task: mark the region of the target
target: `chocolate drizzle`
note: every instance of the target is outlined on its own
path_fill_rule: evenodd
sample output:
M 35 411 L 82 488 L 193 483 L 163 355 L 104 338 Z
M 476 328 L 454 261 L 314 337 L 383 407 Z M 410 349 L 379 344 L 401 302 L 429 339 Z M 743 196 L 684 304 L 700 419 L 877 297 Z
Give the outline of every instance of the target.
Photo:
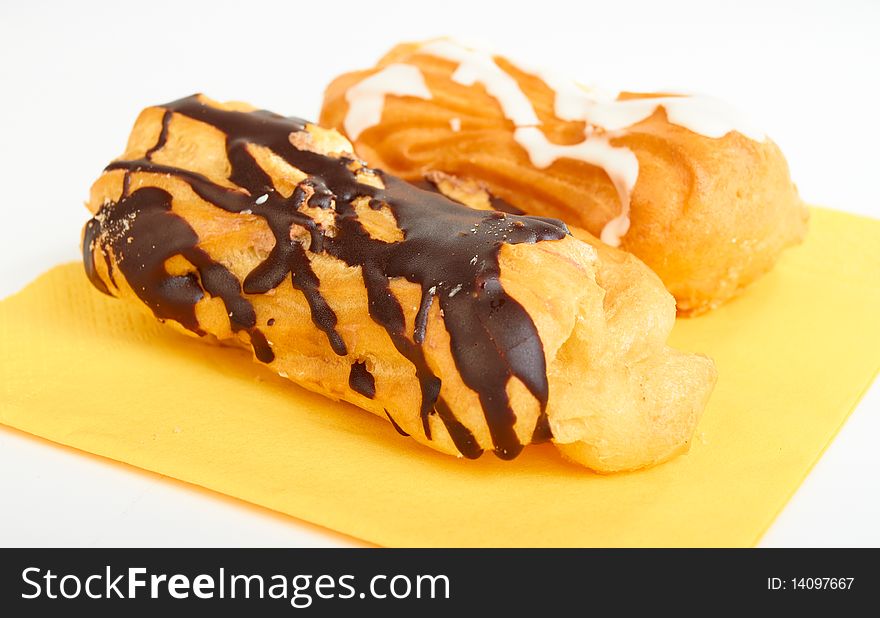
M 384 411 L 387 417 L 396 431 L 401 435 L 405 437 L 409 437 L 410 435 L 400 427 L 400 425 L 396 422 L 386 408 Z
M 357 361 L 350 366 L 349 386 L 355 391 L 371 399 L 375 397 L 376 389 L 374 376 L 369 371 L 366 366 L 365 362 Z
M 94 256 L 95 249 L 101 250 L 106 255 L 106 249 L 100 247 L 98 240 L 101 233 L 102 227 L 100 222 L 94 218 L 88 221 L 84 229 L 82 244 L 82 252 L 84 265 L 87 276 L 92 284 L 100 291 L 105 294 L 109 295 L 111 294 L 106 284 L 99 276 L 95 267 Z M 108 272 L 110 267 L 108 264 Z
M 158 143 L 149 153 L 162 149 L 173 113 L 209 124 L 223 132 L 235 190 L 223 187 L 194 172 L 154 163 L 147 158 L 112 162 L 106 169 L 174 175 L 186 181 L 201 198 L 233 214 L 246 211 L 265 219 L 276 240 L 271 253 L 242 282 L 197 247 L 198 238 L 184 220 L 171 213 L 171 195 L 157 188 L 142 188 L 102 208 L 85 230 L 89 242 L 100 241 L 101 218 L 116 220 L 133 212 L 132 242 L 110 241 L 119 266 L 136 292 L 160 318 L 173 318 L 195 332 L 200 332 L 193 307 L 205 292 L 224 299 L 233 329 L 249 329 L 257 357 L 264 361 L 272 351 L 255 327 L 253 308 L 242 294 L 263 294 L 287 280 L 307 297 L 313 322 L 325 334 L 334 353 L 344 357 L 348 349 L 336 329 L 337 316 L 320 292 L 320 280 L 311 268 L 309 254 L 325 254 L 361 268 L 372 319 L 385 329 L 397 350 L 413 364 L 421 389 L 420 413 L 425 436 L 431 438 L 429 416 L 437 414 L 463 456 L 476 457 L 483 452 L 470 430 L 461 423 L 441 395 L 441 382 L 429 367 L 422 348 L 433 303 L 437 302 L 451 341 L 451 352 L 463 382 L 478 394 L 497 456 L 509 460 L 523 449 L 514 429 L 516 418 L 505 389 L 512 376 L 518 378 L 540 403 L 541 413 L 532 439 L 545 440 L 550 437 L 546 413 L 548 386 L 542 343 L 528 312 L 501 287 L 498 254 L 502 245 L 562 239 L 568 231 L 559 220 L 468 209 L 438 194 L 416 188 L 395 177 L 362 167 L 361 162 L 346 156 L 333 157 L 296 147 L 290 138 L 308 123 L 263 111 L 237 112 L 210 107 L 194 96 L 162 106 L 166 111 Z M 246 148 L 248 144 L 263 146 L 309 176 L 288 199 L 282 196 Z M 403 241 L 387 242 L 371 237 L 358 219 L 353 201 L 366 197 L 372 209 L 389 208 L 403 234 Z M 420 286 L 422 295 L 413 333 L 407 333 L 402 306 L 390 290 L 390 280 L 401 277 Z M 376 384 L 361 363 L 352 364 L 351 388 L 372 398 Z M 164 260 L 180 253 L 196 267 L 199 275 L 171 276 L 165 271 Z M 335 221 L 333 236 L 299 209 L 305 205 L 334 211 Z M 384 190 L 358 181 L 358 172 L 379 176 Z M 291 239 L 294 225 L 308 231 L 308 244 Z M 90 252 L 85 268 L 100 289 Z
M 525 212 L 504 199 L 496 196 L 484 187 L 483 189 L 487 195 L 492 209 L 514 215 L 524 215 Z M 412 183 L 422 189 L 438 193 L 456 201 L 454 197 L 445 193 L 434 177 L 430 174 L 424 176 L 421 181 L 417 181 Z
M 273 362 L 275 358 L 275 356 L 270 344 L 263 333 L 257 329 L 253 329 L 251 332 L 251 342 L 256 358 L 262 362 L 267 364 Z
M 119 200 L 115 205 L 103 207 L 98 216 L 87 224 L 84 245 L 97 241 L 105 253 L 109 245 L 117 259 L 117 266 L 137 296 L 162 320 L 171 319 L 197 334 L 204 335 L 195 314 L 195 305 L 207 293 L 223 300 L 233 331 L 247 330 L 250 334 L 256 355 L 263 362 L 271 362 L 275 357 L 264 336 L 255 326 L 256 316 L 251 303 L 242 297 L 239 281 L 232 273 L 197 246 L 198 236 L 185 220 L 171 212 L 172 196 L 161 188 L 145 187 Z M 176 255 L 182 256 L 196 268 L 198 274 L 172 275 L 166 270 L 165 261 Z M 90 258 L 86 260 L 86 272 L 99 281 Z M 99 236 L 99 229 L 107 232 Z
M 173 115 L 170 111 L 166 110 L 163 115 L 160 134 L 155 145 L 145 152 L 145 157 L 147 160 L 151 160 L 154 153 L 162 148 L 166 144 L 167 140 L 170 121 Z
M 509 214 L 522 215 L 525 212 L 505 200 L 490 193 L 490 204 L 494 210 L 501 211 Z

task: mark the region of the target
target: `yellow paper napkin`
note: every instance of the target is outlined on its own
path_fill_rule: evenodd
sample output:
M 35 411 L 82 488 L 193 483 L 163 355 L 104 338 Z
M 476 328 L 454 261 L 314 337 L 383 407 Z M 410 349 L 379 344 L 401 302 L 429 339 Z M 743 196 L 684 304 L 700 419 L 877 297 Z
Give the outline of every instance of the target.
M 275 376 L 238 350 L 213 347 L 171 332 L 146 314 L 92 290 L 78 263 L 57 267 L 0 305 L 0 422 L 54 441 L 218 491 L 382 545 L 401 546 L 747 546 L 756 543 L 821 454 L 876 375 L 880 361 L 880 222 L 815 208 L 807 244 L 786 253 L 776 269 L 733 302 L 703 317 L 677 321 L 672 344 L 713 356 L 721 377 L 689 453 L 665 465 L 635 473 L 599 476 L 562 461 L 551 446 L 530 447 L 513 463 L 486 455 L 474 462 L 443 456 L 399 436 L 389 423 L 348 405 L 331 402 Z

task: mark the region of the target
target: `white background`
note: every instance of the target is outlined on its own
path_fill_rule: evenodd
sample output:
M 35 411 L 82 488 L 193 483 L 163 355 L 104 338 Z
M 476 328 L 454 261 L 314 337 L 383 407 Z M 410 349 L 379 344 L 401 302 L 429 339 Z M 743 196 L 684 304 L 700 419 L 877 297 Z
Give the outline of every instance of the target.
M 91 181 L 122 148 L 139 109 L 201 91 L 216 99 L 240 99 L 289 115 L 317 118 L 324 86 L 339 72 L 370 66 L 397 41 L 450 35 L 592 82 L 614 87 L 705 92 L 725 98 L 751 113 L 786 152 L 793 176 L 807 202 L 880 217 L 877 191 L 880 83 L 880 2 L 610 2 L 519 2 L 435 1 L 186 2 L 152 1 L 135 3 L 4 2 L 0 11 L 0 167 L 4 221 L 0 228 L 0 297 L 14 292 L 52 264 L 77 258 L 79 232 L 88 215 L 82 205 Z M 45 443 L 0 426 L 0 545 L 278 545 L 289 546 L 360 544 L 356 540 L 176 482 Z M 880 545 L 880 389 L 875 385 L 763 540 L 764 545 Z

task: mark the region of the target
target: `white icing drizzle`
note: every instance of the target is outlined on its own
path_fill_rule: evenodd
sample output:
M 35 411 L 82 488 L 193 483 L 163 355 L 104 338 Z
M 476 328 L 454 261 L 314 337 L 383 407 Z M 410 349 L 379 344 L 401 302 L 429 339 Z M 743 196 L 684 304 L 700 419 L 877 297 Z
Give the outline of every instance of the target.
M 594 100 L 615 101 L 619 95 L 619 91 L 604 90 L 594 86 L 586 86 L 578 83 L 564 75 L 552 70 L 544 68 L 525 68 L 522 64 L 518 64 L 520 69 L 533 74 L 541 79 L 555 93 L 554 110 L 555 115 L 562 120 L 582 120 L 583 99 L 591 96 Z
M 606 223 L 600 235 L 602 241 L 617 247 L 629 228 L 631 195 L 639 173 L 638 159 L 629 148 L 611 145 L 609 140 L 626 134 L 626 129 L 648 118 L 661 106 L 665 109 L 668 121 L 710 138 L 719 138 L 734 130 L 758 142 L 766 137 L 731 107 L 716 99 L 702 96 L 669 96 L 637 99 L 617 100 L 618 94 L 581 86 L 572 80 L 546 70 L 531 70 L 555 92 L 554 114 L 563 121 L 585 121 L 584 141 L 576 144 L 563 145 L 550 142 L 539 127 L 541 123 L 531 102 L 514 78 L 500 67 L 491 54 L 469 48 L 447 39 L 427 43 L 418 48 L 420 52 L 458 63 L 451 79 L 467 87 L 479 82 L 498 103 L 504 116 L 515 125 L 514 139 L 526 151 L 534 167 L 546 168 L 562 157 L 579 160 L 603 169 L 613 183 L 621 202 L 621 213 Z M 405 64 L 391 64 L 353 87 L 346 93 L 349 109 L 343 125 L 352 142 L 366 129 L 380 123 L 385 95 L 412 96 L 430 100 L 431 94 L 418 67 Z M 461 129 L 460 119 L 452 118 L 449 125 L 455 133 Z
M 518 127 L 514 133 L 514 138 L 527 152 L 533 165 L 539 168 L 546 168 L 559 158 L 577 159 L 602 168 L 607 174 L 614 185 L 621 202 L 622 210 L 618 216 L 606 223 L 600 235 L 602 241 L 613 246 L 619 246 L 620 238 L 628 231 L 630 223 L 629 216 L 630 197 L 638 176 L 639 165 L 635 154 L 627 148 L 615 147 L 610 144 L 607 136 L 589 137 L 580 143 L 563 145 L 550 142 L 538 127 Z
M 452 76 L 453 81 L 468 87 L 479 81 L 485 87 L 487 92 L 497 100 L 502 109 L 503 114 L 517 126 L 532 126 L 540 124 L 537 115 L 531 103 L 514 78 L 500 68 L 490 54 L 469 49 L 445 39 L 430 42 L 420 47 L 420 52 L 455 62 L 459 64 Z
M 720 138 L 732 131 L 736 131 L 756 142 L 766 140 L 766 134 L 753 124 L 750 119 L 733 106 L 715 97 L 688 95 L 660 96 L 618 100 L 619 92 L 584 86 L 554 71 L 543 69 L 531 69 L 527 71 L 539 77 L 555 93 L 554 112 L 559 119 L 567 121 L 584 121 L 589 125 L 611 131 L 620 131 L 650 117 L 660 107 L 664 108 L 669 122 L 710 138 Z
M 669 122 L 710 138 L 720 138 L 733 130 L 753 140 L 759 142 L 766 139 L 766 135 L 750 122 L 748 118 L 732 106 L 719 99 L 707 96 L 670 96 L 617 100 L 617 93 L 612 95 L 582 88 L 572 81 L 564 82 L 555 81 L 551 83 L 543 74 L 538 74 L 555 93 L 554 113 L 563 121 L 584 121 L 589 125 L 602 128 L 608 131 L 620 131 L 640 122 L 654 114 L 659 107 L 664 107 Z
M 539 128 L 540 122 L 532 104 L 513 77 L 501 68 L 489 53 L 468 49 L 449 40 L 438 40 L 423 45 L 418 51 L 459 63 L 452 77 L 453 81 L 468 86 L 479 81 L 490 95 L 497 100 L 505 117 L 512 121 L 516 127 L 513 139 L 525 149 L 533 165 L 540 168 L 548 167 L 559 158 L 577 159 L 602 168 L 614 184 L 621 203 L 621 213 L 604 226 L 599 238 L 608 244 L 618 247 L 621 238 L 629 228 L 629 217 L 631 194 L 638 176 L 638 160 L 629 149 L 610 145 L 607 136 L 593 136 L 593 127 L 588 124 L 585 130 L 585 139 L 578 144 L 564 145 L 551 143 Z M 566 83 L 559 78 L 560 85 Z
M 351 142 L 356 140 L 363 131 L 380 123 L 386 95 L 418 97 L 424 99 L 431 99 L 432 95 L 420 70 L 412 65 L 398 63 L 389 65 L 378 72 L 366 78 L 348 90 L 345 97 L 349 105 L 344 122 L 344 128 Z

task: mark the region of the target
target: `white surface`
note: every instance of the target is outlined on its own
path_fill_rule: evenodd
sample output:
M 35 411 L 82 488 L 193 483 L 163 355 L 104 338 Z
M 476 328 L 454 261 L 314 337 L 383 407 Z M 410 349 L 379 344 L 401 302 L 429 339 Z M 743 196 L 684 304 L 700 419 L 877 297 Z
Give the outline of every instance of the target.
M 77 259 L 79 231 L 87 216 L 81 205 L 90 184 L 110 158 L 120 153 L 136 113 L 144 106 L 202 91 L 217 99 L 241 99 L 291 115 L 317 117 L 324 85 L 339 72 L 369 66 L 396 41 L 450 34 L 592 82 L 623 88 L 695 91 L 714 94 L 750 111 L 784 150 L 805 200 L 844 210 L 880 217 L 876 185 L 880 131 L 877 113 L 880 10 L 879 2 L 651 2 L 531 2 L 516 8 L 514 2 L 313 2 L 145 2 L 137 4 L 6 2 L 0 9 L 0 83 L 3 93 L 0 121 L 0 164 L 5 222 L 0 228 L 0 297 L 12 293 L 55 262 Z M 206 492 L 61 448 L 0 427 L 0 545 L 338 545 L 357 541 Z M 831 447 L 765 537 L 764 545 L 880 545 L 880 413 L 880 390 L 875 384 Z

